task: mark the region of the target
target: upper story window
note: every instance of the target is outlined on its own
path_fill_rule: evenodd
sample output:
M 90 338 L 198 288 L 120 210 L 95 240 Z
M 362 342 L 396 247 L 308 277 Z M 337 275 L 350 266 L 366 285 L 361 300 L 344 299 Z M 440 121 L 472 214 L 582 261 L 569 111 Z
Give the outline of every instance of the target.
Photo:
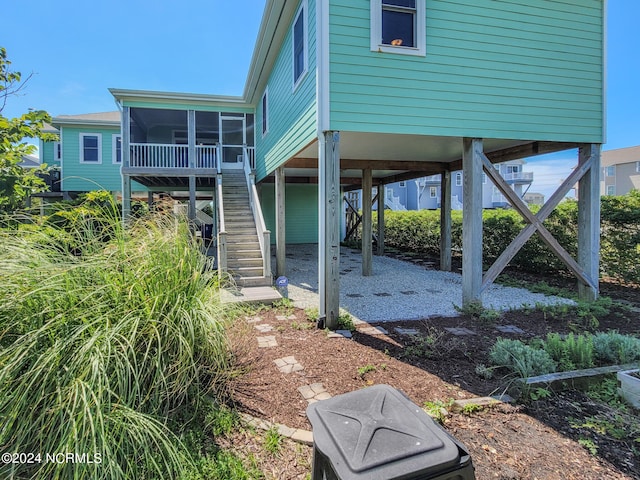
M 426 15 L 425 0 L 371 0 L 371 51 L 426 56 Z
M 607 166 L 605 169 L 605 175 L 608 177 L 614 177 L 616 173 L 615 172 L 615 165 L 611 166 Z
M 400 188 L 404 188 L 406 187 L 406 183 L 404 181 L 400 181 L 402 182 L 399 182 L 399 186 Z
M 507 174 L 518 173 L 520 172 L 520 165 L 507 165 L 506 168 L 506 172 Z
M 57 141 L 53 143 L 53 160 L 57 162 L 60 162 L 62 158 L 62 147 L 61 142 Z
M 455 178 L 455 182 L 456 186 L 462 186 L 462 175 L 461 173 L 457 173 Z
M 640 173 L 640 161 L 637 161 L 636 164 L 636 172 L 639 173 Z
M 297 13 L 293 25 L 293 77 L 294 89 L 298 84 L 301 79 L 307 71 L 308 57 L 307 30 L 306 1 L 303 1 L 300 8 Z
M 122 138 L 120 134 L 112 134 L 112 162 L 115 164 L 120 164 L 122 161 Z
M 262 110 L 261 114 L 262 126 L 262 132 L 263 138 L 268 132 L 268 88 L 264 93 L 261 102 L 261 106 Z
M 437 188 L 435 187 L 430 187 L 430 198 L 436 198 L 437 196 Z
M 80 133 L 80 163 L 94 163 L 98 164 L 102 163 L 102 149 L 101 140 L 102 142 L 101 134 L 97 133 Z
M 616 191 L 615 193 L 616 188 L 615 185 L 608 185 L 606 189 L 606 195 L 610 196 L 615 195 Z

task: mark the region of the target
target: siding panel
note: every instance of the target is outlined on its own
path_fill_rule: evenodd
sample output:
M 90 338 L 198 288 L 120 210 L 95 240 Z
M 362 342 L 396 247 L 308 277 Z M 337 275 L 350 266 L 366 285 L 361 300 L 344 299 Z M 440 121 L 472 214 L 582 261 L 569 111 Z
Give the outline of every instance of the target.
M 603 0 L 530 1 L 500 0 L 427 0 L 427 56 L 418 57 L 371 52 L 369 33 L 370 1 L 331 0 L 330 48 L 331 52 L 331 128 L 337 130 L 522 139 L 533 140 L 603 142 Z

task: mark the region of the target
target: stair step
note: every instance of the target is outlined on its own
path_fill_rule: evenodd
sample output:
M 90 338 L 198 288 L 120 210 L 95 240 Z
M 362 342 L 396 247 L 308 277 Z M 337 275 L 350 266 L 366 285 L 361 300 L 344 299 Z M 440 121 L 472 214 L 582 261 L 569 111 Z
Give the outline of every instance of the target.
M 240 267 L 232 268 L 231 266 L 227 266 L 228 270 L 234 277 L 259 277 L 263 276 L 263 269 L 260 267 Z
M 245 287 L 258 286 L 272 286 L 272 281 L 270 277 L 258 276 L 246 276 L 244 277 L 236 277 L 235 280 L 237 285 Z
M 243 267 L 250 268 L 256 268 L 262 270 L 263 263 L 261 258 L 237 259 L 227 258 L 227 268 L 230 270 L 236 270 Z
M 257 235 L 255 232 L 252 234 L 242 234 L 244 233 L 227 234 L 227 245 L 234 243 L 239 243 L 254 242 L 258 241 L 257 239 Z
M 241 252 L 248 252 L 255 251 L 260 252 L 260 245 L 258 241 L 253 242 L 234 242 L 228 245 L 227 244 L 227 248 L 228 252 L 240 253 Z

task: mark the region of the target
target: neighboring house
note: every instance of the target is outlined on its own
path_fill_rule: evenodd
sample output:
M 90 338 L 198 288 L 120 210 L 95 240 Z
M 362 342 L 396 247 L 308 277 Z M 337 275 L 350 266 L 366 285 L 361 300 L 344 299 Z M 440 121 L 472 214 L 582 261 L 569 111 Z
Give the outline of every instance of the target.
M 423 177 L 413 180 L 397 182 L 386 186 L 386 208 L 400 210 L 438 209 L 441 205 L 441 175 L 434 175 L 427 177 Z M 533 172 L 527 172 L 523 171 L 524 160 L 517 160 L 495 165 L 494 167 L 513 189 L 520 198 L 524 197 L 526 191 L 533 181 Z M 482 184 L 482 207 L 486 209 L 495 208 L 504 208 L 509 206 L 509 202 L 501 192 L 487 178 L 483 173 Z M 463 171 L 452 172 L 453 183 L 451 187 L 452 203 L 452 209 L 460 211 L 463 207 Z
M 529 192 L 525 193 L 523 198 L 525 202 L 529 205 L 536 205 L 540 206 L 544 205 L 545 201 L 545 197 L 544 194 L 536 192 Z
M 634 189 L 640 189 L 640 146 L 631 147 L 605 151 L 602 154 L 602 175 L 600 181 L 600 195 L 623 195 Z
M 579 148 L 581 169 L 572 177 L 585 191 L 579 208 L 590 211 L 583 218 L 578 250 L 590 253 L 580 256 L 580 267 L 562 250 L 557 250 L 579 279 L 582 296 L 597 296 L 597 229 L 599 212 L 593 208 L 593 184 L 599 170 L 600 145 L 604 142 L 604 0 L 513 0 L 508 2 L 443 0 L 268 0 L 243 95 L 237 97 L 111 89 L 122 113 L 122 189 L 125 216 L 129 213 L 131 193 L 137 181 L 151 192 L 186 190 L 189 196 L 189 217 L 197 219 L 196 199 L 207 193 L 215 205 L 220 265 L 247 279 L 258 277 L 271 281 L 267 229 L 275 233 L 278 274 L 286 274 L 285 242 L 319 242 L 320 315 L 334 326 L 339 310 L 339 249 L 343 191 L 363 189 L 363 238 L 371 232 L 371 198 L 374 188 L 443 174 L 439 195 L 443 208 L 442 268 L 450 264 L 450 203 L 453 172 L 462 170 L 464 220 L 463 304 L 480 301 L 482 292 L 503 268 L 504 258 L 483 277 L 481 242 L 483 171 L 501 185 L 501 195 L 528 183 L 516 170 L 511 182 L 495 177 L 492 164 L 503 164 L 539 154 Z M 108 172 L 109 148 L 118 132 L 118 119 L 86 124 L 80 119 L 58 117 L 56 126 L 62 129 L 63 181 L 65 188 L 89 188 L 91 184 L 70 177 L 94 178 L 108 189 L 117 188 L 117 176 Z M 67 145 L 83 143 L 85 158 L 69 168 Z M 244 223 L 252 218 L 259 238 L 262 263 L 251 255 L 257 241 L 246 236 L 251 229 Z M 363 275 L 371 275 L 371 244 L 363 243 Z M 240 196 L 249 197 L 253 215 L 242 209 Z M 545 233 L 540 221 L 525 234 Z M 102 163 L 95 159 L 95 134 L 102 137 L 97 146 Z
M 23 155 L 22 160 L 18 165 L 23 168 L 28 169 L 32 169 L 40 167 L 41 163 L 39 157 L 32 155 Z

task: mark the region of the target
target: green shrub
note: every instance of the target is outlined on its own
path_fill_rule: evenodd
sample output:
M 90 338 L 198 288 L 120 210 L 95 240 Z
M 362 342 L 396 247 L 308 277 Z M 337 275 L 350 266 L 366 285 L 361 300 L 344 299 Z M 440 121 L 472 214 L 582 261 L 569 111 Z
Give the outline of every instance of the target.
M 595 357 L 600 363 L 607 364 L 623 364 L 636 362 L 640 361 L 640 339 L 627 335 L 621 334 L 615 331 L 605 333 L 601 332 L 594 335 L 592 339 Z
M 499 338 L 492 347 L 489 354 L 489 358 L 494 365 L 507 368 L 512 372 L 523 378 L 527 377 L 540 375 L 554 372 L 557 369 L 553 360 L 546 351 L 529 346 L 518 340 L 504 339 Z
M 178 478 L 189 459 L 180 442 L 166 425 L 170 415 L 187 404 L 197 404 L 202 396 L 224 397 L 226 381 L 233 373 L 220 307 L 215 301 L 213 277 L 185 225 L 168 218 L 156 217 L 138 223 L 125 232 L 116 219 L 109 226 L 109 241 L 98 242 L 94 231 L 86 224 L 64 232 L 80 248 L 81 255 L 56 247 L 33 231 L 0 232 L 0 412 L 0 445 L 9 445 L 14 452 L 71 452 L 102 455 L 102 464 L 44 463 L 0 466 L 2 478 L 81 478 L 112 479 L 145 478 Z

